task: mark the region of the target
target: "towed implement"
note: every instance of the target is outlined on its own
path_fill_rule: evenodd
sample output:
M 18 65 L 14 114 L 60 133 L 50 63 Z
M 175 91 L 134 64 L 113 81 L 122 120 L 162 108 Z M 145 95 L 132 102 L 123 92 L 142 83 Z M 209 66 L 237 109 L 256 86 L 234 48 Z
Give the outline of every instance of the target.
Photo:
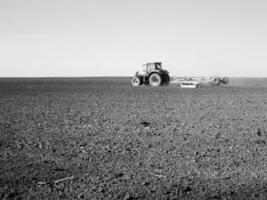
M 189 77 L 185 78 L 172 78 L 171 83 L 174 84 L 178 84 L 182 87 L 188 84 L 189 86 L 190 84 L 192 85 L 194 84 L 198 86 L 198 87 L 203 86 L 219 86 L 223 84 L 224 85 L 229 83 L 229 78 L 227 77 Z

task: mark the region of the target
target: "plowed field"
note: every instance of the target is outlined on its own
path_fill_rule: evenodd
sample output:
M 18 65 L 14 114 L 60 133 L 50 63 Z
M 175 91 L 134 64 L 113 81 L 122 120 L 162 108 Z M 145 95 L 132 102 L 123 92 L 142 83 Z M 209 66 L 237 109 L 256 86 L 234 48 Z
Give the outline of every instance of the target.
M 146 87 L 132 88 L 128 78 L 94 78 L 66 79 L 0 79 L 0 199 L 122 199 L 126 200 L 135 199 L 267 199 L 267 81 L 262 79 L 257 84 L 257 80 L 252 80 L 246 85 L 244 81 L 236 79 L 230 85 L 221 87 L 207 87 L 196 89 L 182 89 L 174 85 L 156 88 Z

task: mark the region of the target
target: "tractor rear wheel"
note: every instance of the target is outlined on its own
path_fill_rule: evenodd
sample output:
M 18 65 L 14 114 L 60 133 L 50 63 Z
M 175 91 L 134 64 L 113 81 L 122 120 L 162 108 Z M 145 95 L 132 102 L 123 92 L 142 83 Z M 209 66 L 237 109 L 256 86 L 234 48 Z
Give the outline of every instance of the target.
M 165 85 L 169 85 L 170 83 L 170 77 L 167 73 L 165 76 L 164 74 L 164 83 L 163 84 Z
M 158 73 L 154 73 L 150 75 L 149 78 L 149 84 L 153 87 L 157 87 L 161 85 L 162 81 L 162 78 Z
M 137 76 L 136 76 L 132 78 L 131 81 L 132 86 L 136 87 L 141 85 L 141 79 Z
M 229 82 L 229 78 L 227 77 L 223 77 L 221 81 L 223 84 L 228 84 Z

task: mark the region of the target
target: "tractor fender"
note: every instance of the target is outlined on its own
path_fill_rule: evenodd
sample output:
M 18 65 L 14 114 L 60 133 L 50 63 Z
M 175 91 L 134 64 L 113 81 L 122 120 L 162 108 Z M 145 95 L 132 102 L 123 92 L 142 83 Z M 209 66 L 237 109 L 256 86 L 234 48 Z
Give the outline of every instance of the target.
M 148 76 L 148 78 L 151 74 L 156 73 L 160 75 L 163 75 L 164 73 L 160 70 L 153 70 L 149 72 Z

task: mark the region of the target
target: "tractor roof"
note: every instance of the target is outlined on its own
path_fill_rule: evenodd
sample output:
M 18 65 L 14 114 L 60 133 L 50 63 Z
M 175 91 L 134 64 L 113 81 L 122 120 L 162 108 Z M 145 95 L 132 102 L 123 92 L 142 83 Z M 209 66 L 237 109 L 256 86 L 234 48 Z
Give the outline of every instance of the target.
M 152 62 L 150 63 L 145 63 L 149 65 L 149 64 L 153 64 L 160 65 L 163 63 L 161 62 Z

